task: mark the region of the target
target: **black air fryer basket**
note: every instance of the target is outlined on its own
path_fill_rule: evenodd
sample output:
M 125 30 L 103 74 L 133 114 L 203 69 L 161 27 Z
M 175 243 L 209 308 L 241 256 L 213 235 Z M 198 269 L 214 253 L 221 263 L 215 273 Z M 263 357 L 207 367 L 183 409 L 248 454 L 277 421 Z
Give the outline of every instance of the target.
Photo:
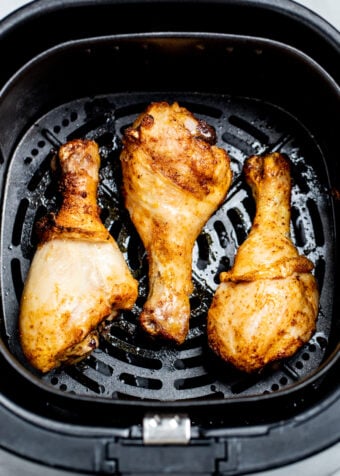
M 5 19 L 0 26 L 0 49 L 2 56 L 0 110 L 1 248 L 1 320 L 0 447 L 26 459 L 79 473 L 130 475 L 147 474 L 244 474 L 292 463 L 331 446 L 340 439 L 340 346 L 339 227 L 340 223 L 339 90 L 340 34 L 319 17 L 290 1 L 144 1 L 38 0 Z M 234 178 L 226 199 L 203 229 L 193 249 L 193 275 L 192 314 L 189 334 L 184 344 L 178 347 L 147 338 L 139 329 L 138 318 L 148 290 L 146 253 L 122 203 L 119 155 L 123 131 L 151 101 L 176 101 L 216 128 L 217 144 L 229 152 Z M 37 245 L 35 227 L 37 220 L 59 206 L 58 186 L 50 163 L 60 145 L 74 138 L 89 138 L 98 142 L 102 159 L 98 199 L 102 220 L 119 245 L 134 276 L 138 279 L 140 295 L 132 311 L 123 312 L 103 329 L 99 348 L 80 364 L 55 370 L 42 376 L 25 362 L 18 340 L 18 309 L 24 281 Z M 292 160 L 292 238 L 300 253 L 313 260 L 320 291 L 320 309 L 315 336 L 291 358 L 274 364 L 256 374 L 246 375 L 225 365 L 207 347 L 206 315 L 221 272 L 231 268 L 236 250 L 248 234 L 254 214 L 254 201 L 240 173 L 246 156 L 279 150 Z

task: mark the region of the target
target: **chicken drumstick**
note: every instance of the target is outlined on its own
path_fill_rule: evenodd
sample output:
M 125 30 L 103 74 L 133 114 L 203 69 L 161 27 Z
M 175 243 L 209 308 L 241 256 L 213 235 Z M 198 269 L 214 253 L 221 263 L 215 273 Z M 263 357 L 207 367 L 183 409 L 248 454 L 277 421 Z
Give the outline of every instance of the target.
M 313 266 L 312 262 L 299 254 L 289 237 L 290 225 L 290 198 L 291 190 L 290 163 L 286 157 L 277 152 L 263 156 L 253 156 L 247 159 L 244 166 L 245 177 L 252 190 L 256 205 L 256 213 L 249 236 L 240 247 L 236 255 L 234 265 L 230 271 L 222 273 L 220 277 L 221 283 L 217 289 L 208 313 L 208 336 L 209 344 L 213 351 L 223 359 L 243 371 L 250 372 L 260 369 L 269 362 L 291 356 L 305 343 L 309 340 L 314 332 L 318 313 L 319 295 L 315 278 L 311 273 Z
M 163 337 L 180 345 L 185 339 L 188 331 L 190 314 L 189 297 L 192 291 L 192 254 L 194 243 L 204 224 L 222 202 L 229 188 L 232 176 L 229 157 L 224 150 L 215 146 L 215 130 L 205 122 L 197 119 L 185 108 L 179 106 L 176 102 L 171 105 L 165 102 L 151 103 L 136 120 L 132 126 L 125 131 L 121 156 L 125 201 L 132 220 L 145 246 L 149 261 L 149 294 L 140 317 L 141 326 L 151 335 Z
M 46 372 L 63 363 L 72 363 L 84 357 L 99 345 L 97 327 L 108 316 L 113 317 L 121 309 L 131 309 L 137 297 L 137 282 L 132 276 L 116 243 L 100 220 L 99 211 L 96 200 L 100 160 L 97 143 L 86 140 L 74 140 L 60 147 L 59 156 L 62 173 L 61 185 L 63 196 L 63 203 L 57 215 L 52 214 L 45 217 L 39 224 L 39 244 L 31 265 L 25 284 L 21 301 L 19 324 L 22 349 L 30 363 L 42 372 Z

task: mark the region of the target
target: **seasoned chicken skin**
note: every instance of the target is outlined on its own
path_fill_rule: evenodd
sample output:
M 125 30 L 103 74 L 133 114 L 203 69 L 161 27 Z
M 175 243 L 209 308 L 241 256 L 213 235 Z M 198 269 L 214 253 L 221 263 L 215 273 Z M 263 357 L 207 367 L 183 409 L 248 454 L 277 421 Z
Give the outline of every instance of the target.
M 136 300 L 138 291 L 137 282 L 132 276 L 116 243 L 100 220 L 97 198 L 98 175 L 100 160 L 97 143 L 86 140 L 74 140 L 62 146 L 59 151 L 59 157 L 62 173 L 60 182 L 63 199 L 62 205 L 57 215 L 51 214 L 47 216 L 38 224 L 39 244 L 31 264 L 22 295 L 19 319 L 20 338 L 23 351 L 29 362 L 42 372 L 47 372 L 63 363 L 72 363 L 84 357 L 98 346 L 98 325 L 108 316 L 112 317 L 121 309 L 130 309 Z
M 125 201 L 132 220 L 144 244 L 149 262 L 149 294 L 140 316 L 141 327 L 148 333 L 181 344 L 186 338 L 189 326 L 190 310 L 189 297 L 193 289 L 192 278 L 192 254 L 194 242 L 208 219 L 224 199 L 229 188 L 232 176 L 229 157 L 224 150 L 216 146 L 215 130 L 205 122 L 195 118 L 193 114 L 177 103 L 157 102 L 150 104 L 147 108 L 125 132 L 123 139 L 123 149 L 121 155 Z
M 291 356 L 305 343 L 310 339 L 315 330 L 319 303 L 319 295 L 316 281 L 311 272 L 313 268 L 312 262 L 299 254 L 289 237 L 290 227 L 290 208 L 291 190 L 290 161 L 278 152 L 262 156 L 253 156 L 247 159 L 244 165 L 244 175 L 251 188 L 256 204 L 256 212 L 250 233 L 237 252 L 234 265 L 230 271 L 221 273 L 220 278 L 221 283 L 217 289 L 208 313 L 208 342 L 213 351 L 226 361 L 243 371 L 250 372 L 258 370 L 270 362 Z

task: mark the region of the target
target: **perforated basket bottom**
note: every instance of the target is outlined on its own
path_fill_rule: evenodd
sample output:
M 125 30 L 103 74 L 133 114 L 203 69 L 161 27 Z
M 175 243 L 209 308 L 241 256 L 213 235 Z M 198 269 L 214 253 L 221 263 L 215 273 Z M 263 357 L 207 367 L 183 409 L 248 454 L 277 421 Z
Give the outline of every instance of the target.
M 21 353 L 17 328 L 19 302 L 24 282 L 36 245 L 34 226 L 37 220 L 48 211 L 56 210 L 58 202 L 57 183 L 51 168 L 51 160 L 60 144 L 77 137 L 95 139 L 100 146 L 102 161 L 98 199 L 104 223 L 118 243 L 134 275 L 140 282 L 140 296 L 132 311 L 122 313 L 115 321 L 107 324 L 101 336 L 100 347 L 80 364 L 53 371 L 41 377 L 42 383 L 62 391 L 111 399 L 147 399 L 169 401 L 192 399 L 224 398 L 267 393 L 295 384 L 318 368 L 327 351 L 331 322 L 332 294 L 332 215 L 327 189 L 327 172 L 320 150 L 314 140 L 295 118 L 273 105 L 246 98 L 236 98 L 199 94 L 139 93 L 82 98 L 53 109 L 29 128 L 14 152 L 9 168 L 3 206 L 1 252 L 4 325 L 4 337 L 12 354 L 32 373 Z M 123 205 L 121 196 L 119 156 L 122 132 L 149 103 L 158 100 L 176 101 L 215 127 L 219 146 L 225 148 L 231 156 L 234 180 L 225 202 L 209 221 L 196 241 L 193 253 L 193 273 L 194 291 L 191 298 L 192 314 L 189 334 L 184 344 L 178 347 L 149 339 L 139 328 L 138 317 L 147 293 L 147 261 L 144 249 Z M 288 154 L 293 164 L 292 215 L 291 237 L 299 250 L 313 261 L 321 293 L 320 310 L 316 334 L 293 358 L 274 364 L 258 374 L 248 376 L 230 368 L 208 350 L 206 334 L 206 314 L 221 271 L 230 269 L 237 249 L 249 232 L 254 214 L 254 203 L 241 175 L 244 160 L 248 155 L 276 150 Z

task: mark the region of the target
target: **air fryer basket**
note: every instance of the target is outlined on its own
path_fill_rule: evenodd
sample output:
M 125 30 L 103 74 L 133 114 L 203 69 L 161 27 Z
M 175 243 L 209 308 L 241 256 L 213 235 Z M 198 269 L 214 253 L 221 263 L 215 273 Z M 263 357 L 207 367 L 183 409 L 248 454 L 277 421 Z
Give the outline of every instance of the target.
M 154 447 L 140 447 L 142 435 L 141 423 L 147 412 L 190 416 L 192 428 L 189 461 L 176 462 L 175 469 L 195 473 L 192 460 L 196 460 L 198 471 L 237 474 L 290 461 L 320 449 L 320 437 L 324 447 L 339 439 L 340 391 L 335 375 L 339 369 L 339 270 L 338 244 L 340 178 L 337 155 L 339 112 L 339 88 L 333 77 L 312 58 L 296 48 L 274 40 L 239 34 L 162 32 L 85 37 L 59 43 L 37 54 L 12 75 L 1 92 L 0 117 L 0 177 L 2 189 L 1 232 L 2 365 L 3 369 L 1 418 L 16 429 L 21 427 L 20 415 L 30 423 L 22 428 L 26 435 L 36 431 L 45 442 L 45 456 L 40 455 L 35 445 L 23 445 L 22 453 L 53 465 L 105 473 L 138 474 L 139 454 L 145 465 L 139 472 L 162 472 L 154 460 Z M 189 335 L 185 343 L 179 347 L 151 340 L 139 330 L 138 317 L 147 293 L 147 260 L 144 249 L 122 202 L 119 156 L 123 131 L 150 102 L 158 100 L 176 101 L 215 127 L 219 146 L 224 147 L 231 156 L 234 179 L 226 200 L 206 224 L 194 247 L 192 313 Z M 36 247 L 35 223 L 45 213 L 56 209 L 59 197 L 56 178 L 50 163 L 60 144 L 75 137 L 94 139 L 99 143 L 102 161 L 98 199 L 104 223 L 118 243 L 139 285 L 140 295 L 134 308 L 106 325 L 98 349 L 82 363 L 41 375 L 27 364 L 19 346 L 17 319 L 23 283 Z M 278 151 L 288 154 L 292 162 L 292 238 L 299 250 L 313 261 L 321 295 L 316 335 L 294 356 L 250 376 L 229 368 L 208 350 L 206 337 L 206 314 L 221 271 L 231 267 L 237 249 L 249 232 L 254 212 L 254 202 L 241 174 L 243 161 L 249 154 Z M 286 418 L 285 436 L 295 443 L 295 449 L 281 456 L 269 449 L 271 445 L 282 445 L 282 425 Z M 166 451 L 163 456 L 170 466 L 178 459 L 175 448 Z M 308 444 L 301 444 L 301 421 L 310 433 Z M 55 441 L 64 449 L 63 463 L 54 453 Z M 131 444 L 136 458 L 133 462 L 129 456 Z M 253 459 L 259 452 L 266 455 L 263 460 Z M 2 445 L 13 449 L 3 438 Z
M 127 66 L 118 64 L 127 56 L 135 68 L 144 68 L 135 62 L 139 54 L 149 70 L 147 84 L 151 91 L 104 93 L 71 100 L 68 96 L 66 84 L 61 88 L 67 99 L 34 121 L 22 137 L 13 154 L 6 178 L 2 224 L 4 311 L 4 324 L 9 350 L 27 366 L 20 354 L 17 317 L 23 282 L 36 245 L 34 224 L 49 211 L 56 210 L 57 182 L 51 170 L 51 159 L 60 145 L 70 139 L 80 137 L 95 139 L 101 146 L 102 163 L 99 197 L 103 221 L 118 243 L 140 285 L 140 298 L 131 312 L 124 312 L 102 331 L 100 348 L 80 364 L 51 372 L 40 380 L 55 389 L 112 399 L 131 397 L 173 401 L 194 398 L 223 398 L 240 395 L 259 395 L 292 385 L 314 372 L 330 351 L 327 344 L 331 338 L 334 249 L 334 229 L 326 170 L 322 154 L 310 134 L 297 118 L 278 105 L 239 93 L 234 95 L 201 91 L 190 92 L 192 77 L 184 91 L 155 91 L 156 84 L 162 84 L 159 77 L 153 86 L 149 79 L 163 70 L 163 49 L 177 51 L 175 62 L 179 61 L 178 49 L 185 50 L 183 61 L 195 56 L 200 64 L 212 48 L 223 62 L 224 56 L 253 55 L 267 56 L 268 42 L 242 40 L 238 38 L 131 38 L 95 40 L 65 46 L 39 60 L 40 64 L 61 60 L 72 53 L 72 66 L 78 77 L 72 78 L 70 68 L 66 66 L 72 88 L 78 85 L 85 72 L 95 71 L 95 76 L 88 81 L 99 83 L 96 73 L 100 64 L 104 59 L 118 65 L 113 68 L 120 76 Z M 225 147 L 231 155 L 234 181 L 224 205 L 210 219 L 197 240 L 193 257 L 193 277 L 195 288 L 191 299 L 192 315 L 189 335 L 184 345 L 176 347 L 147 339 L 139 329 L 138 318 L 147 290 L 147 263 L 145 252 L 122 204 L 119 159 L 122 130 L 129 125 L 148 103 L 155 100 L 177 101 L 216 127 L 219 145 Z M 240 174 L 245 156 L 277 149 L 289 155 L 294 165 L 294 182 L 292 202 L 293 238 L 300 251 L 313 260 L 321 292 L 321 305 L 317 331 L 311 342 L 292 358 L 250 378 L 215 362 L 206 345 L 206 314 L 221 271 L 229 269 L 237 249 L 249 232 L 255 206 Z M 61 65 L 51 63 L 46 71 L 60 70 Z M 240 57 L 231 59 L 236 62 L 249 61 Z M 52 93 L 48 90 L 49 102 L 44 105 L 48 109 Z M 166 57 L 171 68 L 172 53 Z M 36 92 L 35 103 L 42 103 Z M 192 58 L 190 67 L 196 67 Z M 181 67 L 181 74 L 187 74 Z

